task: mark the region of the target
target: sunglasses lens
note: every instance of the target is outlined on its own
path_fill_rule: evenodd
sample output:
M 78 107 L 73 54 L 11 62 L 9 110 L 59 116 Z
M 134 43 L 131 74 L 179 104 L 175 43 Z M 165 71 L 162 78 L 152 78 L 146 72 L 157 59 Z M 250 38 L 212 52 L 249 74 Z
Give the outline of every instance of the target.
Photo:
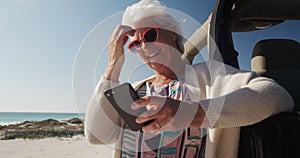
M 144 38 L 147 42 L 152 42 L 156 41 L 157 37 L 157 30 L 154 28 L 151 29 L 145 33 Z
M 129 49 L 131 49 L 140 47 L 140 45 L 141 45 L 139 41 L 135 41 L 131 43 L 130 43 L 129 47 L 128 45 Z

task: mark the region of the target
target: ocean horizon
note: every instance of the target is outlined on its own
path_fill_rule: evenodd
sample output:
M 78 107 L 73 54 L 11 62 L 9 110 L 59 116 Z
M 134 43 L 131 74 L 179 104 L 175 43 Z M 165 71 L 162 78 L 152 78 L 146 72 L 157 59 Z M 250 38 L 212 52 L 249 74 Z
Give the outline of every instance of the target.
M 54 119 L 60 121 L 68 120 L 74 118 L 84 119 L 85 115 L 84 113 L 69 113 L 51 112 L 0 112 L 0 125 L 16 124 L 19 123 L 26 121 L 40 121 L 48 119 Z

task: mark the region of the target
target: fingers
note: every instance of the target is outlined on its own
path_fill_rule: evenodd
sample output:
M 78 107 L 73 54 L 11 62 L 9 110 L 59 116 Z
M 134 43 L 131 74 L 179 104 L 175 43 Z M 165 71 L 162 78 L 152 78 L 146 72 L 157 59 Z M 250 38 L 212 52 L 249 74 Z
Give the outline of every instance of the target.
M 155 120 L 153 121 L 149 124 L 148 125 L 143 127 L 142 130 L 142 131 L 146 132 L 151 131 L 160 130 L 161 129 L 163 125 L 161 124 L 159 120 Z
M 163 111 L 158 111 L 160 110 L 150 113 L 152 112 L 148 111 L 144 113 L 138 117 L 136 118 L 136 122 L 139 123 L 149 122 L 150 120 L 150 123 L 144 126 L 143 125 L 142 131 L 147 132 L 149 131 L 162 130 L 162 128 L 166 128 L 170 130 L 172 130 L 172 127 L 166 127 L 167 124 L 173 119 L 173 115 L 167 114 L 162 110 Z
M 108 51 L 108 62 L 107 67 L 104 74 L 105 78 L 111 80 L 115 81 L 119 81 L 119 77 L 120 73 L 125 61 L 124 52 L 124 46 L 128 39 L 128 36 L 133 36 L 135 31 L 131 27 L 122 25 L 120 25 L 116 27 L 112 35 L 109 40 Z
M 148 105 L 150 105 L 152 108 L 149 110 L 140 115 L 136 118 L 136 122 L 138 123 L 142 123 L 147 122 L 153 120 L 158 121 L 156 122 L 154 122 L 154 121 L 147 125 L 143 127 L 143 130 L 146 131 L 157 130 L 158 126 L 159 128 L 163 126 L 172 119 L 173 111 L 176 111 L 173 109 L 176 109 L 176 106 L 171 106 L 175 104 L 173 104 L 169 101 L 170 99 L 162 97 L 148 96 L 147 96 L 135 101 L 137 102 L 133 105 L 139 108 Z M 159 120 L 160 123 L 158 123 Z
M 156 120 L 158 116 L 156 115 L 158 111 L 159 110 L 151 110 L 147 111 L 143 113 L 136 118 L 136 122 L 140 124 L 141 123 L 142 123 L 152 120 Z
M 150 103 L 148 100 L 148 103 L 153 104 L 157 104 L 159 107 L 155 110 L 149 110 L 145 112 L 136 118 L 136 122 L 139 123 L 147 122 L 153 120 L 149 125 L 144 126 L 142 130 L 146 132 L 148 131 L 161 130 L 167 129 L 170 130 L 174 130 L 178 129 L 176 123 L 177 121 L 174 122 L 174 118 L 179 108 L 181 103 L 185 104 L 184 103 L 180 101 L 169 98 L 154 97 L 150 97 L 145 99 L 146 100 L 150 98 L 152 98 L 151 99 Z M 142 103 L 140 104 L 145 104 L 146 102 L 146 101 Z M 183 119 L 181 118 L 179 117 L 179 119 Z
M 144 97 L 143 97 L 135 101 L 131 106 L 132 109 L 135 110 L 145 106 L 150 105 L 151 107 L 152 108 L 156 109 L 162 105 L 164 105 L 166 101 L 167 98 L 165 97 L 148 96 L 146 96 Z
M 145 106 L 149 105 L 150 101 L 151 101 L 151 97 L 150 96 L 147 96 L 143 97 L 135 101 L 131 106 L 132 109 L 135 110 Z
M 118 26 L 117 26 L 112 35 L 110 41 L 110 43 L 115 41 L 116 42 L 118 43 L 121 42 L 120 44 L 124 45 L 127 41 L 128 40 L 128 36 L 133 36 L 135 31 L 135 30 L 130 27 L 131 26 L 120 25 Z
M 125 45 L 128 39 L 128 36 L 125 36 L 123 39 L 123 44 L 121 45 Z
M 162 118 L 163 113 L 159 114 L 158 114 L 161 109 L 165 103 L 166 99 L 167 98 L 161 97 L 149 96 L 145 96 L 135 101 L 131 106 L 131 108 L 135 110 L 148 105 L 150 106 L 150 109 L 147 111 L 143 113 L 136 118 L 136 122 L 138 123 L 142 123 L 147 122 L 153 120 L 157 120 L 157 118 Z M 145 126 L 145 129 L 149 128 L 149 126 L 153 126 L 150 129 L 157 127 L 157 124 L 156 122 L 154 125 L 152 121 L 149 125 Z M 167 116 L 166 114 L 165 116 Z M 155 124 L 156 126 L 154 126 Z
M 148 105 L 156 107 L 149 110 L 143 113 L 136 118 L 136 122 L 140 124 L 146 122 L 151 121 L 150 123 L 145 125 L 142 129 L 144 132 L 153 131 L 160 130 L 158 131 L 167 130 L 176 130 L 185 128 L 189 126 L 193 121 L 197 113 L 198 109 L 198 104 L 181 101 L 166 97 L 146 96 L 135 101 L 135 103 L 131 105 L 133 109 L 137 109 Z

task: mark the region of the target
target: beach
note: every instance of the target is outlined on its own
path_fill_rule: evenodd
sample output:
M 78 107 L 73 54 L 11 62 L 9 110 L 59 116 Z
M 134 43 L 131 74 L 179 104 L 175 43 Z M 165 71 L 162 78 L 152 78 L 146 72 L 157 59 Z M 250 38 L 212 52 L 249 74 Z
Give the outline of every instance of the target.
M 70 138 L 54 138 L 32 139 L 22 139 L 4 140 L 0 140 L 0 147 L 1 157 L 6 158 L 108 158 L 112 157 L 112 149 L 104 145 L 92 145 L 88 143 L 85 139 L 83 135 L 77 135 Z
M 26 121 L 14 124 L 0 125 L 0 158 L 111 158 L 113 149 L 107 146 L 103 145 L 92 145 L 87 142 L 84 136 L 84 123 L 81 119 L 77 118 L 73 118 L 67 120 L 61 121 L 63 120 L 48 119 L 39 121 Z

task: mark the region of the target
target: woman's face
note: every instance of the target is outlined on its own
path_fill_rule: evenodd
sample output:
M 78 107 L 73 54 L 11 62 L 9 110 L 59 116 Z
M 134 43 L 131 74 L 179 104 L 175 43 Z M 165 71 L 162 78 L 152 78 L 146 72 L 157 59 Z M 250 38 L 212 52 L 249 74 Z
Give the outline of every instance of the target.
M 139 46 L 135 48 L 137 53 L 142 60 L 151 68 L 158 72 L 164 73 L 167 70 L 171 70 L 175 68 L 178 61 L 182 59 L 180 58 L 181 54 L 178 50 L 176 44 L 177 35 L 174 33 L 165 29 L 163 29 L 155 27 L 149 27 L 145 28 L 141 28 L 135 29 L 134 37 L 133 35 L 131 38 L 131 42 L 136 40 L 141 42 Z M 153 40 L 154 37 L 156 41 L 150 42 L 147 41 L 147 38 Z M 154 34 L 158 34 L 156 39 Z M 152 32 L 147 32 L 150 31 Z M 152 39 L 150 38 L 153 37 Z

